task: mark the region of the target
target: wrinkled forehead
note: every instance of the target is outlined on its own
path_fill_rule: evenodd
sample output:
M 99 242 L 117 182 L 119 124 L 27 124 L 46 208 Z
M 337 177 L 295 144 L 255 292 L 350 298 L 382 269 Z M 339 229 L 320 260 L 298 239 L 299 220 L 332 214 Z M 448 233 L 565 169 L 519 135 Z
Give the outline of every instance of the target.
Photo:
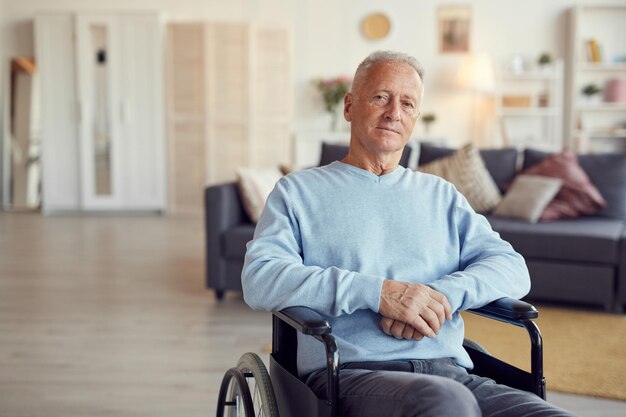
M 356 72 L 352 87 L 353 93 L 358 93 L 375 90 L 382 90 L 397 91 L 406 94 L 421 96 L 423 88 L 421 78 L 415 69 L 407 63 L 399 61 L 380 61 L 372 64 Z

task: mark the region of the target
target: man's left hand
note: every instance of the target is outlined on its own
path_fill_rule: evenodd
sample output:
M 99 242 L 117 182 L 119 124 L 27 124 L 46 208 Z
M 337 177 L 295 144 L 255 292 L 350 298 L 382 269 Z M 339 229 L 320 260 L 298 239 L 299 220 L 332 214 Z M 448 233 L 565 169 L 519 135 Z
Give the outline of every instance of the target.
M 409 325 L 403 322 L 389 318 L 383 317 L 380 322 L 381 327 L 384 333 L 399 339 L 415 340 L 418 341 L 423 339 L 424 335 Z

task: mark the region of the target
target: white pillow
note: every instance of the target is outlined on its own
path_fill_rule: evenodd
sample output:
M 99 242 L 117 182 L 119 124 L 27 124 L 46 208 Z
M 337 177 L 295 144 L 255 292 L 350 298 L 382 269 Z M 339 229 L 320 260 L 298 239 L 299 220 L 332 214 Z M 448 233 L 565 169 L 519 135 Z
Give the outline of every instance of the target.
M 563 183 L 560 179 L 536 175 L 527 175 L 523 174 L 517 176 L 510 188 L 500 203 L 496 208 L 492 214 L 496 216 L 517 218 L 528 221 L 535 224 L 539 219 L 546 206 L 550 203 L 559 191 Z
M 260 217 L 266 202 L 268 196 L 273 189 L 276 183 L 283 175 L 281 171 L 277 168 L 264 168 L 260 169 L 250 168 L 238 168 L 236 171 L 239 190 L 242 197 L 244 207 L 252 222 L 257 223 Z

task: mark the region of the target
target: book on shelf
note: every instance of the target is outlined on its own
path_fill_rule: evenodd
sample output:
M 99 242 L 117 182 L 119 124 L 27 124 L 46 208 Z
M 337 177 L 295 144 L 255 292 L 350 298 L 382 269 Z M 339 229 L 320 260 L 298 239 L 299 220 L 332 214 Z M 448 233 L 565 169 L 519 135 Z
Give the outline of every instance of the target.
M 599 63 L 603 62 L 603 55 L 602 46 L 594 39 L 590 39 L 585 42 L 585 52 L 586 62 L 593 63 Z

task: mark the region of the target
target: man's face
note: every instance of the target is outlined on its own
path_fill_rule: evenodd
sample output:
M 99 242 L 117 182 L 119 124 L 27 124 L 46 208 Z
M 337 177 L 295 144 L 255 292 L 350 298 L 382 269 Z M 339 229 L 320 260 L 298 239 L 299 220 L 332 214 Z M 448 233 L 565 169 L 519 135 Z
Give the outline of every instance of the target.
M 344 103 L 344 115 L 347 121 L 351 122 L 351 134 L 369 153 L 385 153 L 399 151 L 407 144 L 419 114 L 419 109 L 421 101 L 422 83 L 417 73 L 408 63 L 392 62 L 377 62 L 364 74 L 362 79 L 354 87 L 352 92 L 347 94 Z

